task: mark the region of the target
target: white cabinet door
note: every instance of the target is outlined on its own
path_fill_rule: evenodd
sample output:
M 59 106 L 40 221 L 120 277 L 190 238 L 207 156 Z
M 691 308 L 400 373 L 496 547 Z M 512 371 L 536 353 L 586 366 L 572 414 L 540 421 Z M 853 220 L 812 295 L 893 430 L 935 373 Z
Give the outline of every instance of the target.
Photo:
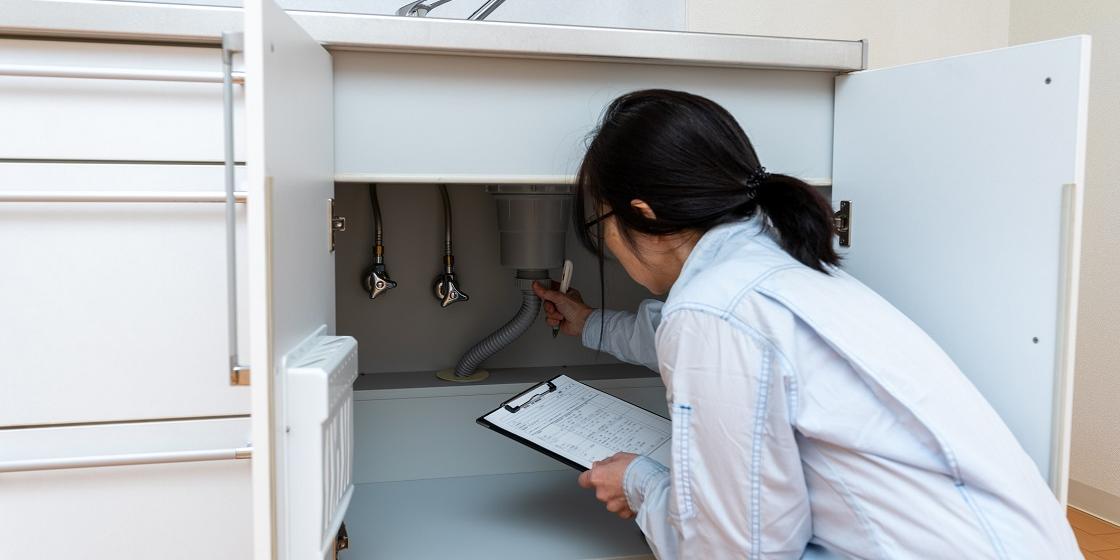
M 936 340 L 994 406 L 1063 501 L 1065 496 L 1074 332 L 1089 53 L 1088 36 L 1064 39 L 837 77 L 834 148 L 834 199 L 852 201 L 851 248 L 844 252 L 845 268 L 897 306 Z
M 246 104 L 249 196 L 250 304 L 254 470 L 255 553 L 257 558 L 285 558 L 282 542 L 286 524 L 284 492 L 284 439 L 286 419 L 282 405 L 285 396 L 284 357 L 325 326 L 329 333 L 334 329 L 334 259 L 329 247 L 329 199 L 333 192 L 333 75 L 330 55 L 270 0 L 246 1 L 245 24 Z

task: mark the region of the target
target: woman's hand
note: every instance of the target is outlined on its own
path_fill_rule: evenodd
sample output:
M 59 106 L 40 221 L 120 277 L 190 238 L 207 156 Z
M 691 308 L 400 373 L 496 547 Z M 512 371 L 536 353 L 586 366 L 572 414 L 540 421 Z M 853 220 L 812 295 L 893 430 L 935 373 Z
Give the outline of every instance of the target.
M 554 289 L 547 289 L 538 282 L 533 282 L 534 293 L 543 300 L 547 323 L 551 326 L 558 326 L 564 334 L 572 336 L 580 336 L 588 317 L 593 309 L 584 303 L 580 294 L 576 289 L 570 289 L 566 294 Z M 557 287 L 556 283 L 552 281 L 552 288 Z
M 618 453 L 602 461 L 594 462 L 591 469 L 582 473 L 579 478 L 579 483 L 582 487 L 596 490 L 596 498 L 605 503 L 608 511 L 615 513 L 623 519 L 631 519 L 636 513 L 630 510 L 623 488 L 624 475 L 629 465 L 638 456 L 631 453 Z

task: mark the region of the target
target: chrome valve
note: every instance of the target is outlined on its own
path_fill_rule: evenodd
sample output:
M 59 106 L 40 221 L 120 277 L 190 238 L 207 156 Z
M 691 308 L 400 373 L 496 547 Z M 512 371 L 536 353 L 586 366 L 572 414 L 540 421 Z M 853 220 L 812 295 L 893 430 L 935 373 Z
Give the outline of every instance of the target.
M 441 307 L 445 308 L 454 303 L 469 300 L 469 296 L 460 290 L 453 272 L 445 272 L 437 277 L 434 287 L 435 296 L 440 300 Z
M 391 280 L 384 264 L 379 263 L 374 265 L 365 278 L 365 289 L 370 295 L 370 299 L 374 299 L 383 293 L 398 286 L 397 283 Z

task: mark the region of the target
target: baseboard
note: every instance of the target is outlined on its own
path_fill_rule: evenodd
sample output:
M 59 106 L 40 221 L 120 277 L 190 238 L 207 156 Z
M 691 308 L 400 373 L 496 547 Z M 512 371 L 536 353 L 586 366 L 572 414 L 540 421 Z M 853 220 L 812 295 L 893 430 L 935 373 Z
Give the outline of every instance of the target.
M 1069 505 L 1090 514 L 1116 525 L 1120 525 L 1120 497 L 1072 479 L 1069 482 Z

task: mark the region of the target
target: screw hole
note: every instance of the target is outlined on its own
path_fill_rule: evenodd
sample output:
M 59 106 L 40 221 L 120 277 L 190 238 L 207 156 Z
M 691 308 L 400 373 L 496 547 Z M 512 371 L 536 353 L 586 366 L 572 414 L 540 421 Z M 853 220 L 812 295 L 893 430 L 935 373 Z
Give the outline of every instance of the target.
M 1052 80 L 1050 77 L 1046 77 L 1044 81 L 1044 83 L 1048 85 L 1051 84 Z
M 1034 337 L 1032 340 L 1035 344 L 1039 343 L 1039 339 L 1038 337 Z

